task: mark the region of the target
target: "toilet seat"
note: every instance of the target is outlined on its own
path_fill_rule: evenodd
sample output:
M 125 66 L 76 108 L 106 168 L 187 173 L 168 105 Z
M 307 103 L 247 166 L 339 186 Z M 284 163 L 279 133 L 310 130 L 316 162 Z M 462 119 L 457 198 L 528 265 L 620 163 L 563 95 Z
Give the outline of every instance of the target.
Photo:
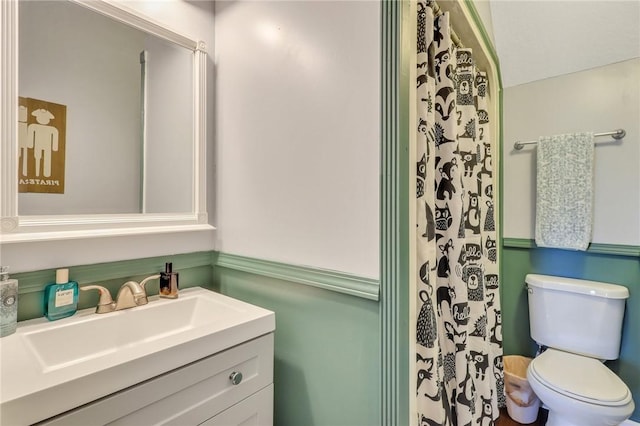
M 539 356 L 533 359 L 529 366 L 529 375 L 541 384 L 558 393 L 570 398 L 596 405 L 615 406 L 627 405 L 632 398 L 629 390 L 622 380 L 598 360 L 549 348 Z

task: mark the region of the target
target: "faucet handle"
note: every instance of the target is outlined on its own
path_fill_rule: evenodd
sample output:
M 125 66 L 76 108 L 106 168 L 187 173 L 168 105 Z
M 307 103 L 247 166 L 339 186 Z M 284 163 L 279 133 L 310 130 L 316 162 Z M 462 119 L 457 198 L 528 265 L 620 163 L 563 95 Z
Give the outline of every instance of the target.
M 114 303 L 111 295 L 108 289 L 102 286 L 96 285 L 88 285 L 80 287 L 80 290 L 84 291 L 93 290 L 98 290 L 99 294 L 99 301 L 96 307 L 96 313 L 103 313 L 113 311 L 112 306 Z
M 146 294 L 146 290 L 145 286 L 147 282 L 152 280 L 155 279 L 159 279 L 161 275 L 159 274 L 154 274 L 156 275 L 152 275 L 144 279 L 140 282 L 140 285 L 145 292 Z

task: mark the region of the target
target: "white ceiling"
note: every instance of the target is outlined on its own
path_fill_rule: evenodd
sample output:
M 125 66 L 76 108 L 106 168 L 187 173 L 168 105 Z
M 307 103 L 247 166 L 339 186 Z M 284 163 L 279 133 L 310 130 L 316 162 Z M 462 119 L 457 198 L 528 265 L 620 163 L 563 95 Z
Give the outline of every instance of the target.
M 582 0 L 491 0 L 490 5 L 495 44 L 499 59 L 504 88 L 512 86 L 640 57 L 640 0 L 617 1 L 613 0 L 588 1 Z

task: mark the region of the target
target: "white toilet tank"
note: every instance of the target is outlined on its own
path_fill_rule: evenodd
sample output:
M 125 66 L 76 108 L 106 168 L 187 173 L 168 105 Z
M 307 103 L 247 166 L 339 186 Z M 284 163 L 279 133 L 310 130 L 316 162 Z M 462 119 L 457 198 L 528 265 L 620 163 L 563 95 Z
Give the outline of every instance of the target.
M 628 289 L 623 286 L 605 283 L 544 275 L 528 274 L 525 280 L 527 284 L 531 336 L 538 344 L 599 359 L 609 360 L 618 358 L 619 354 L 622 324 L 626 300 L 629 296 Z

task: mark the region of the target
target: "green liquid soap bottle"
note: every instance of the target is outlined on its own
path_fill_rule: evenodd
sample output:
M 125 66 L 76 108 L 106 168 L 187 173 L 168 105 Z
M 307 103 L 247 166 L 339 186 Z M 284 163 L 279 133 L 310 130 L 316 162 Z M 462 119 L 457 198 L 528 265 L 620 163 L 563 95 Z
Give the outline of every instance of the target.
M 45 289 L 44 314 L 48 320 L 52 321 L 71 316 L 76 312 L 78 301 L 78 283 L 73 281 L 69 281 L 68 277 L 69 273 L 68 269 L 58 269 L 56 272 L 56 282 L 47 285 Z

